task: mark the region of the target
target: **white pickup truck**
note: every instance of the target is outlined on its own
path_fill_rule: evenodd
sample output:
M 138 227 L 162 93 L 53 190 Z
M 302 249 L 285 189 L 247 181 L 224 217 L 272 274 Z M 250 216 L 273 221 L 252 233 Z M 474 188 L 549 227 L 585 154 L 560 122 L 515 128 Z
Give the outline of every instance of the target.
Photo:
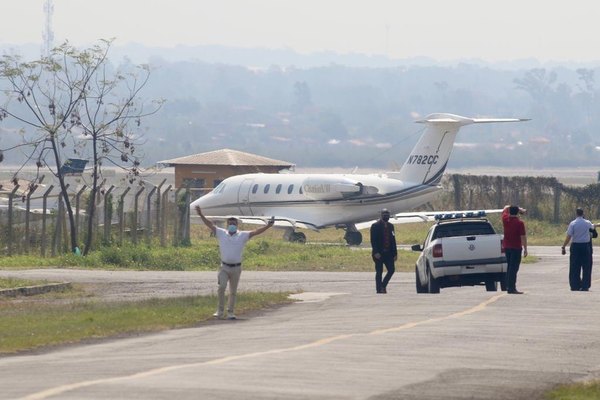
M 457 218 L 453 215 L 439 220 L 430 229 L 423 245 L 413 245 L 412 250 L 421 252 L 415 267 L 417 293 L 440 293 L 440 288 L 458 286 L 471 286 L 484 284 L 487 291 L 497 291 L 497 285 L 500 281 L 502 290 L 506 290 L 506 259 L 503 246 L 503 236 L 496 233 L 491 223 L 485 218 L 480 217 L 468 218 L 461 216 Z

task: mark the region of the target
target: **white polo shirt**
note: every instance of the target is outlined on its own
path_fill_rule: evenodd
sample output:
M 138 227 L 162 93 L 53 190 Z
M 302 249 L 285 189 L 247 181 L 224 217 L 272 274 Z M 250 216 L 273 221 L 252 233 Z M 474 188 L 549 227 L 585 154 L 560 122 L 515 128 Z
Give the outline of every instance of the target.
M 235 234 L 231 235 L 224 229 L 216 226 L 216 236 L 219 242 L 221 261 L 230 264 L 237 264 L 242 262 L 242 255 L 245 244 L 250 238 L 250 231 L 237 231 Z
M 590 231 L 593 227 L 593 225 L 590 221 L 585 219 L 582 217 L 578 217 L 570 223 L 567 230 L 567 235 L 571 236 L 573 243 L 588 243 L 591 239 L 590 235 Z

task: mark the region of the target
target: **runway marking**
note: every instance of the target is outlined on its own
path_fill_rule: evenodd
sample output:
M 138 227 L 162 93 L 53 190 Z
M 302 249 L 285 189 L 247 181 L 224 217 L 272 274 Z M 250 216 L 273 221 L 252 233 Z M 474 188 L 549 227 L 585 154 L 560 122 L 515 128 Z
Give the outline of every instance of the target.
M 349 293 L 337 292 L 304 292 L 300 293 L 294 293 L 289 295 L 289 298 L 296 300 L 300 300 L 303 303 L 308 303 L 321 302 L 326 300 L 333 296 L 344 295 Z
M 476 306 L 466 310 L 455 313 L 445 316 L 432 318 L 425 320 L 414 322 L 407 323 L 403 325 L 396 327 L 376 330 L 369 333 L 369 335 L 378 335 L 392 332 L 396 332 L 416 327 L 417 326 L 441 321 L 456 318 L 475 313 L 481 311 L 487 307 L 488 305 L 493 303 L 502 297 L 507 295 L 503 293 L 492 297 Z
M 95 385 L 113 383 L 147 377 L 178 370 L 197 367 L 207 365 L 216 365 L 238 360 L 296 351 L 323 346 L 338 341 L 366 334 L 360 333 L 355 333 L 329 337 L 317 340 L 306 344 L 285 348 L 275 349 L 264 351 L 224 357 L 212 360 L 196 363 L 176 365 L 158 368 L 125 376 L 99 379 L 64 385 L 31 394 L 22 398 L 24 400 L 41 400 L 67 392 Z M 422 325 L 457 318 L 479 312 L 502 297 L 506 296 L 506 292 L 494 296 L 479 304 L 468 309 L 445 316 L 432 318 L 420 321 L 406 323 L 397 327 L 375 330 L 367 333 L 367 335 L 378 335 L 410 329 Z

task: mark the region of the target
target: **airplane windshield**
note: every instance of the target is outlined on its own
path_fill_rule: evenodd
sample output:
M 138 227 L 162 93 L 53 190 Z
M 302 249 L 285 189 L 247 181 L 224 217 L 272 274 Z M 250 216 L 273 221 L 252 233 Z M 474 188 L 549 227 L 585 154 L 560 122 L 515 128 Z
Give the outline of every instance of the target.
M 225 185 L 222 181 L 217 187 L 213 189 L 213 194 L 217 194 L 222 193 L 225 187 Z

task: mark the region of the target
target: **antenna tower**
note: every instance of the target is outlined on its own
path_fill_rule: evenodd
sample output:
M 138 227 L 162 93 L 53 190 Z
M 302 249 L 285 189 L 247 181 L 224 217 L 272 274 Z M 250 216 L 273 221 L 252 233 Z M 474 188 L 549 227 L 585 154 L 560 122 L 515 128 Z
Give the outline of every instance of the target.
M 43 57 L 49 57 L 52 49 L 53 49 L 54 35 L 52 24 L 52 17 L 54 9 L 53 0 L 45 0 L 43 8 L 45 17 L 45 24 L 43 33 L 42 54 Z

